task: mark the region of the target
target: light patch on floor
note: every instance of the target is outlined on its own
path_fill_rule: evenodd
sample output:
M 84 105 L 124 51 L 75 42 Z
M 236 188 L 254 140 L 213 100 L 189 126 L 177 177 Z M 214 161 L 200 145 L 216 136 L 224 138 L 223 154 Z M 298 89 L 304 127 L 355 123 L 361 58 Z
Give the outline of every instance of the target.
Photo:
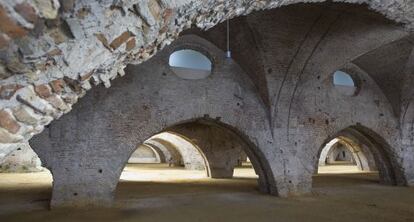
M 326 165 L 324 166 L 319 166 L 318 169 L 318 174 L 348 174 L 357 173 L 361 173 L 361 172 L 356 165 Z
M 171 181 L 190 180 L 194 179 L 195 180 L 199 179 L 206 178 L 206 170 L 187 170 L 182 167 L 168 167 L 168 164 L 128 164 L 124 169 L 119 180 L 124 181 Z
M 167 181 L 171 182 L 173 181 L 192 180 L 198 180 L 207 178 L 207 174 L 205 170 L 188 170 L 181 167 L 168 167 L 168 164 L 128 164 L 124 169 L 119 180 L 124 181 Z M 234 178 L 253 178 L 257 179 L 258 177 L 254 172 L 253 168 L 247 166 L 243 166 L 245 167 L 235 169 L 234 174 Z
M 202 177 L 205 172 L 198 172 L 191 176 L 191 172 L 177 168 L 166 168 L 160 165 L 142 167 L 130 166 L 126 167 L 126 178 L 122 179 L 117 187 L 114 207 L 106 209 L 68 210 L 58 210 L 48 211 L 47 206 L 51 193 L 51 177 L 47 173 L 19 174 L 0 174 L 0 221 L 27 221 L 34 222 L 57 221 L 98 221 L 102 222 L 111 221 L 153 221 L 206 222 L 217 221 L 258 222 L 262 221 L 311 222 L 331 221 L 342 222 L 386 222 L 414 222 L 414 188 L 385 186 L 378 183 L 378 177 L 377 173 L 341 174 L 322 174 L 314 177 L 314 186 L 312 194 L 300 197 L 290 198 L 280 198 L 259 193 L 257 189 L 257 180 L 252 169 L 246 168 L 236 169 L 236 179 L 213 179 Z M 142 175 L 131 175 L 139 171 Z M 129 178 L 134 180 L 123 180 Z

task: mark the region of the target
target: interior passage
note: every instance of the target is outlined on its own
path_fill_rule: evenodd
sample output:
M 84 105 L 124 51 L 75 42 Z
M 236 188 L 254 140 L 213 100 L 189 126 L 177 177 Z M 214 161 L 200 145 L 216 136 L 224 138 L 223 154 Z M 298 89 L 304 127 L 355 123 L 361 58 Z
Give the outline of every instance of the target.
M 333 0 L 98 0 L 0 0 L 0 222 L 6 221 L 150 221 L 301 222 L 305 221 L 374 222 L 414 222 L 414 0 Z

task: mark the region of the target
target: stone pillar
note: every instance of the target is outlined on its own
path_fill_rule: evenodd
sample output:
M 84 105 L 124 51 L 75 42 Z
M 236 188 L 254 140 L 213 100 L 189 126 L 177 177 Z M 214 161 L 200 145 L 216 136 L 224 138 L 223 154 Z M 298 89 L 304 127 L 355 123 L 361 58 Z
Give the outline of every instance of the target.
M 233 176 L 234 171 L 234 167 L 228 168 L 216 167 L 212 166 L 214 167 L 210 167 L 210 177 L 213 178 L 217 179 L 226 178 L 232 178 Z
M 239 164 L 244 153 L 242 145 L 245 145 L 236 135 L 227 129 L 216 126 L 200 124 L 199 122 L 177 126 L 171 129 L 171 131 L 181 134 L 189 139 L 202 151 L 205 156 L 209 166 L 209 176 L 212 178 L 232 178 L 235 166 Z

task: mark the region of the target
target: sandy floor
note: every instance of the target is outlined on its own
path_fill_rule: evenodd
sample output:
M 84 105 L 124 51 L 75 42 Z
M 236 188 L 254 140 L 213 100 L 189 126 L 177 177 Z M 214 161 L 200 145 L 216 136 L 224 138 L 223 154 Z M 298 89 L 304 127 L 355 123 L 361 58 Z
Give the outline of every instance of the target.
M 131 166 L 127 167 L 121 178 L 116 195 L 116 202 L 114 208 L 82 211 L 57 210 L 51 211 L 46 210 L 51 193 L 51 177 L 46 173 L 16 174 L 0 174 L 0 221 L 28 221 L 32 222 L 41 221 L 178 221 L 236 221 L 241 222 L 246 221 L 286 221 L 290 222 L 301 221 L 353 221 L 395 221 L 414 222 L 414 188 L 384 186 L 377 183 L 377 174 L 359 174 L 355 173 L 338 175 L 328 174 L 333 172 L 344 171 L 346 168 L 326 168 L 322 170 L 328 173 L 320 175 L 314 177 L 314 187 L 313 194 L 303 197 L 284 199 L 258 193 L 256 179 L 251 169 L 245 168 L 237 169 L 235 173 L 235 179 L 227 179 L 215 180 L 204 178 L 204 172 L 188 171 L 178 168 L 169 169 L 155 165 L 147 166 L 138 168 Z
M 319 166 L 318 169 L 318 174 L 344 174 L 361 173 L 361 172 L 356 165 L 327 165 L 323 166 Z

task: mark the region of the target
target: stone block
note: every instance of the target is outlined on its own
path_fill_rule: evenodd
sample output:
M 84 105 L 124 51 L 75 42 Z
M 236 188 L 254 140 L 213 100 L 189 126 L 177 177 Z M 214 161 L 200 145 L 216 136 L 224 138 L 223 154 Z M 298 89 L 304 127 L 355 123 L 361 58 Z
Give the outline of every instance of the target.
M 65 83 L 63 79 L 57 79 L 59 80 L 54 80 L 50 82 L 50 85 L 53 91 L 53 92 L 58 94 L 62 93 L 63 90 L 65 86 Z
M 64 111 L 68 109 L 69 108 L 58 95 L 54 94 L 53 95 L 45 99 L 53 106 L 53 107 L 62 111 Z
M 110 47 L 115 50 L 116 49 L 128 40 L 131 36 L 130 32 L 128 31 L 126 31 L 121 34 L 121 35 L 116 38 L 110 43 Z
M 50 19 L 54 19 L 56 18 L 58 14 L 58 10 L 60 7 L 60 5 L 58 1 L 56 0 L 33 0 L 33 2 L 36 6 L 37 9 L 43 18 Z
M 11 114 L 4 110 L 0 110 L 0 127 L 4 128 L 5 129 L 11 133 L 16 134 L 19 130 L 20 129 L 20 125 L 15 121 Z
M 35 114 L 29 109 L 23 106 L 18 106 L 13 112 L 14 115 L 17 120 L 24 123 L 32 125 L 36 125 L 38 123 L 39 119 L 34 116 L 37 114 Z
M 1 86 L 0 91 L 0 99 L 4 99 L 8 100 L 12 97 L 14 96 L 15 92 L 19 89 L 23 87 L 23 86 L 15 84 L 11 84 L 7 85 Z
M 14 8 L 25 20 L 31 23 L 35 23 L 37 21 L 38 17 L 35 10 L 30 4 L 26 3 L 19 3 L 21 4 L 17 4 Z
M 27 30 L 21 26 L 16 23 L 16 21 L 15 21 L 9 17 L 6 10 L 0 5 L 0 30 L 12 38 L 19 38 L 24 36 L 27 35 Z
M 136 44 L 136 42 L 135 38 L 131 38 L 127 43 L 126 46 L 126 50 L 129 51 L 135 48 Z
M 19 135 L 14 135 L 8 132 L 6 129 L 0 128 L 0 143 L 15 143 L 21 141 L 22 141 L 23 137 Z
M 35 92 L 42 98 L 47 98 L 51 96 L 52 95 L 51 88 L 46 84 L 42 84 L 44 85 L 36 85 L 34 88 Z

